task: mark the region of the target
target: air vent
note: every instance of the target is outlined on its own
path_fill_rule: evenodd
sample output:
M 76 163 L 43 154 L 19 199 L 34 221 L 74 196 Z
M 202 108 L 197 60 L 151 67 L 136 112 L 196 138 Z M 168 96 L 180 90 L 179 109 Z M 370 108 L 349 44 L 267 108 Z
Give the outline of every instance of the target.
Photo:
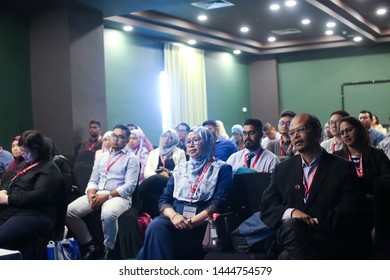
M 271 31 L 271 33 L 281 36 L 285 35 L 289 35 L 294 34 L 301 33 L 303 32 L 295 28 L 286 28 L 288 29 L 284 29 Z
M 193 3 L 191 3 L 191 5 L 207 10 L 223 8 L 231 6 L 234 6 L 234 4 L 227 1 L 221 0 L 212 0 L 208 1 L 205 1 Z

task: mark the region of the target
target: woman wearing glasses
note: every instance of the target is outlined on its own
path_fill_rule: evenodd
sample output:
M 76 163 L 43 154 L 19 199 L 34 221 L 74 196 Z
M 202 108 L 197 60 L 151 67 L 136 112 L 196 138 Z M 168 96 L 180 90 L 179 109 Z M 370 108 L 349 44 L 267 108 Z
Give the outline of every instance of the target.
M 144 174 L 145 180 L 139 187 L 139 195 L 141 202 L 140 212 L 146 212 L 153 217 L 157 216 L 159 214 L 158 207 L 158 200 L 172 173 L 175 167 L 181 163 L 185 163 L 186 159 L 185 154 L 183 150 L 178 148 L 179 139 L 175 129 L 169 129 L 160 136 L 159 147 L 151 151 L 148 157 Z
M 342 150 L 336 152 L 335 154 L 343 157 L 354 163 L 357 174 L 361 181 L 365 190 L 366 194 L 373 194 L 373 183 L 374 177 L 388 175 L 390 175 L 390 161 L 382 150 L 376 148 L 371 146 L 369 140 L 367 131 L 359 120 L 354 117 L 345 117 L 340 120 L 339 131 L 344 144 Z
M 202 259 L 204 255 L 202 244 L 205 228 L 205 219 L 222 210 L 226 203 L 232 188 L 232 170 L 231 166 L 213 157 L 215 140 L 209 129 L 201 126 L 195 126 L 189 133 L 186 140 L 187 152 L 190 158 L 187 162 L 181 164 L 176 167 L 159 201 L 159 207 L 161 215 L 153 220 L 147 229 L 144 245 L 139 255 L 139 259 Z
M 34 257 L 27 254 L 24 250 L 25 243 L 41 236 L 46 236 L 55 226 L 61 210 L 63 218 L 65 217 L 66 206 L 65 201 L 65 191 L 62 176 L 59 170 L 51 160 L 50 149 L 43 137 L 38 131 L 30 130 L 23 133 L 18 142 L 21 154 L 25 161 L 25 163 L 20 164 L 15 171 L 6 190 L 0 190 L 0 248 L 4 248 L 22 251 L 24 259 L 29 259 Z

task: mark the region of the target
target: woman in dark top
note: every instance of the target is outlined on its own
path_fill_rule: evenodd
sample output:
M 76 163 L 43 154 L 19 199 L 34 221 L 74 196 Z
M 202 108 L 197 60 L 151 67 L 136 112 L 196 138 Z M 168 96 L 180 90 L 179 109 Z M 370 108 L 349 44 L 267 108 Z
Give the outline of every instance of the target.
M 345 117 L 340 120 L 339 128 L 341 137 L 344 143 L 343 148 L 339 151 L 335 152 L 335 154 L 343 157 L 354 163 L 358 177 L 359 177 L 366 194 L 373 195 L 373 185 L 374 177 L 388 175 L 390 175 L 390 161 L 382 150 L 376 148 L 371 146 L 368 137 L 367 131 L 358 119 L 354 117 Z
M 25 160 L 24 159 L 23 157 L 22 157 L 18 143 L 20 138 L 20 135 L 18 135 L 13 138 L 11 142 L 11 151 L 14 158 L 14 159 L 10 164 L 8 167 L 7 172 L 11 172 L 15 171 L 16 167 Z
M 0 248 L 3 248 L 23 251 L 24 242 L 46 235 L 55 227 L 59 214 L 60 210 L 65 218 L 64 206 L 64 191 L 62 175 L 51 159 L 50 155 L 50 151 L 42 135 L 36 131 L 30 130 L 23 133 L 19 141 L 20 150 L 25 161 L 15 171 L 6 190 L 0 191 Z
M 187 150 L 190 160 L 177 166 L 173 172 L 159 202 L 159 208 L 162 215 L 154 219 L 147 228 L 144 245 L 139 255 L 139 259 L 203 259 L 202 241 L 205 229 L 205 220 L 221 210 L 226 204 L 232 188 L 232 169 L 230 165 L 213 157 L 215 141 L 210 131 L 206 127 L 198 126 L 189 131 L 186 141 Z

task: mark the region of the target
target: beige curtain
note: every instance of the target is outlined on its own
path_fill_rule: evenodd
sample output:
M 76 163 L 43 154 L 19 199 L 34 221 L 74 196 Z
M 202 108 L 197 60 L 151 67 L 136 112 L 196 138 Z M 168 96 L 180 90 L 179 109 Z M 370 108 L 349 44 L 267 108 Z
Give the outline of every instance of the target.
M 205 73 L 204 51 L 185 46 L 181 46 L 169 44 L 165 44 L 164 51 L 164 66 L 167 78 L 167 87 L 169 98 L 170 112 L 165 112 L 163 108 L 164 119 L 166 120 L 168 127 L 172 128 L 177 124 L 181 122 L 185 122 L 192 126 L 201 123 L 207 119 L 207 103 Z

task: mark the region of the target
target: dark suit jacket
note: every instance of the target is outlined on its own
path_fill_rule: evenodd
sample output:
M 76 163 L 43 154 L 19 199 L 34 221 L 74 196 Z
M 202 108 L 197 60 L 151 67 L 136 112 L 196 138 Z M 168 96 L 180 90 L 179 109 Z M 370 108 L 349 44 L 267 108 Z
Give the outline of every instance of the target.
M 373 147 L 369 147 L 368 151 L 363 154 L 363 168 L 364 174 L 362 178 L 359 178 L 367 194 L 373 194 L 373 182 L 375 177 L 390 175 L 390 161 L 387 157 L 383 150 L 378 149 Z M 335 154 L 348 159 L 348 154 L 344 150 L 340 150 L 335 152 Z
M 271 182 L 269 186 L 264 192 L 262 201 L 260 207 L 263 221 L 272 227 L 277 228 L 281 223 L 281 219 L 285 211 L 289 208 L 294 208 L 303 211 L 313 218 L 317 218 L 319 223 L 316 227 L 320 230 L 325 230 L 325 232 L 334 232 L 335 229 L 344 229 L 357 222 L 357 211 L 362 204 L 363 195 L 357 184 L 357 176 L 354 168 L 352 164 L 344 159 L 330 154 L 323 150 L 316 174 L 313 180 L 308 199 L 306 205 L 304 202 L 304 189 L 302 181 L 303 175 L 301 156 L 297 155 L 279 164 L 272 174 Z

